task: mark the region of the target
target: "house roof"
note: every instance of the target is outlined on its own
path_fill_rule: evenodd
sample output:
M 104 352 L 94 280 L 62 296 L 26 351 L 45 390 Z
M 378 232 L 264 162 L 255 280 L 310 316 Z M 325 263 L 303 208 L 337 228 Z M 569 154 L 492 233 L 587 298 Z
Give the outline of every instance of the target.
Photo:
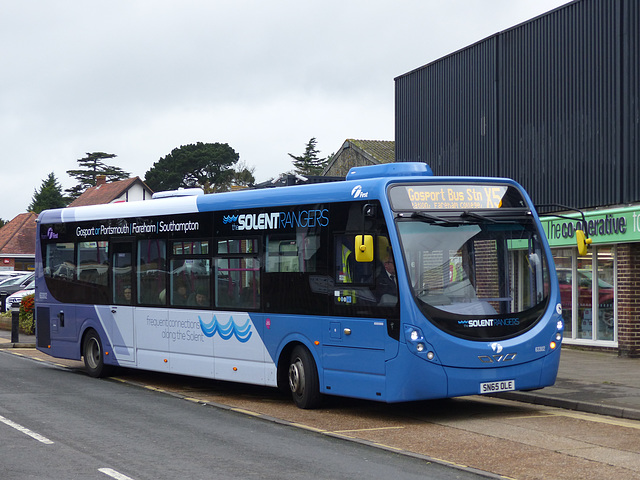
M 365 140 L 347 139 L 345 143 L 348 142 L 352 145 L 357 147 L 374 158 L 379 163 L 391 163 L 395 161 L 395 141 L 371 140 Z
M 140 184 L 148 191 L 153 192 L 139 177 L 133 177 L 128 179 L 106 183 L 102 183 L 98 182 L 98 185 L 89 188 L 69 205 L 69 207 L 74 207 L 105 204 L 111 203 L 122 195 L 136 183 Z
M 36 220 L 37 216 L 34 212 L 30 212 L 20 214 L 3 226 L 0 230 L 0 255 L 35 255 Z
M 336 169 L 339 171 L 345 170 L 344 173 L 351 167 L 356 166 L 361 166 L 360 162 L 355 161 L 353 156 L 345 152 L 357 152 L 357 155 L 365 160 L 366 164 L 372 164 L 391 163 L 395 161 L 395 141 L 346 139 L 343 143 L 338 152 L 336 152 L 331 161 L 324 168 L 322 175 L 326 175 L 333 171 L 332 175 L 336 175 Z

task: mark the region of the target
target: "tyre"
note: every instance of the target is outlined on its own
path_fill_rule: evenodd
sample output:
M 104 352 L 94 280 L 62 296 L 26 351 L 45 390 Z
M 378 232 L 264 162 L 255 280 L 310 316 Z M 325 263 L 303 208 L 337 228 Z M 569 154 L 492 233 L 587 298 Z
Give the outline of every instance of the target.
M 86 335 L 83 342 L 83 353 L 85 368 L 87 372 L 91 377 L 98 378 L 109 376 L 113 371 L 113 366 L 104 364 L 104 351 L 102 347 L 102 343 L 98 334 L 95 330 L 89 330 Z
M 319 390 L 319 379 L 316 364 L 312 355 L 304 346 L 298 345 L 293 350 L 290 359 L 288 373 L 289 386 L 294 403 L 300 408 L 305 409 L 310 409 L 317 408 L 321 403 L 322 397 Z

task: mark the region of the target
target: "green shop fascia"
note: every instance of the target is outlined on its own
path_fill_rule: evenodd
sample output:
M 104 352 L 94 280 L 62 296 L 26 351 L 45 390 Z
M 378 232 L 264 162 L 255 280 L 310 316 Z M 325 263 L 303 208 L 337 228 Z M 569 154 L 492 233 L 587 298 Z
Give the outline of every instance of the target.
M 603 244 L 640 242 L 640 205 L 632 207 L 622 207 L 613 209 L 585 212 L 585 222 L 580 214 L 576 213 L 562 214 L 563 218 L 551 215 L 541 217 L 541 222 L 551 247 L 576 247 L 576 230 L 583 230 L 588 238 L 591 238 L 594 245 Z

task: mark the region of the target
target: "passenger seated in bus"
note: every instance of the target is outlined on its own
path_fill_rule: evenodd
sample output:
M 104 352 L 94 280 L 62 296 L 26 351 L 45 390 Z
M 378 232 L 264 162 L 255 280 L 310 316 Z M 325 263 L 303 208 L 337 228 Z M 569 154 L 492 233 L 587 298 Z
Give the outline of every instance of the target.
M 187 287 L 183 281 L 177 281 L 174 286 L 174 292 L 172 300 L 172 305 L 176 305 L 181 306 L 188 304 L 189 296 L 187 293 Z
M 198 287 L 195 292 L 190 295 L 187 304 L 192 306 L 209 307 L 209 299 L 207 289 L 203 287 Z
M 116 302 L 120 304 L 128 305 L 132 305 L 132 290 L 130 285 L 124 285 L 118 290 L 117 295 Z

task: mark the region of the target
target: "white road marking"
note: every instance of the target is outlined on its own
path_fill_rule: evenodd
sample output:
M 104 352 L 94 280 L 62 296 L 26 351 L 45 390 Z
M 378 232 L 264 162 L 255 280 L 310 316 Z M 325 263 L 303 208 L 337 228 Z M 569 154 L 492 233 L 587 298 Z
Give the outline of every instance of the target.
M 117 480 L 133 480 L 133 479 L 110 468 L 99 468 L 98 471 L 107 475 Z
M 53 444 L 54 442 L 49 439 L 22 426 L 0 415 L 0 422 L 1 422 L 27 435 L 44 444 Z

